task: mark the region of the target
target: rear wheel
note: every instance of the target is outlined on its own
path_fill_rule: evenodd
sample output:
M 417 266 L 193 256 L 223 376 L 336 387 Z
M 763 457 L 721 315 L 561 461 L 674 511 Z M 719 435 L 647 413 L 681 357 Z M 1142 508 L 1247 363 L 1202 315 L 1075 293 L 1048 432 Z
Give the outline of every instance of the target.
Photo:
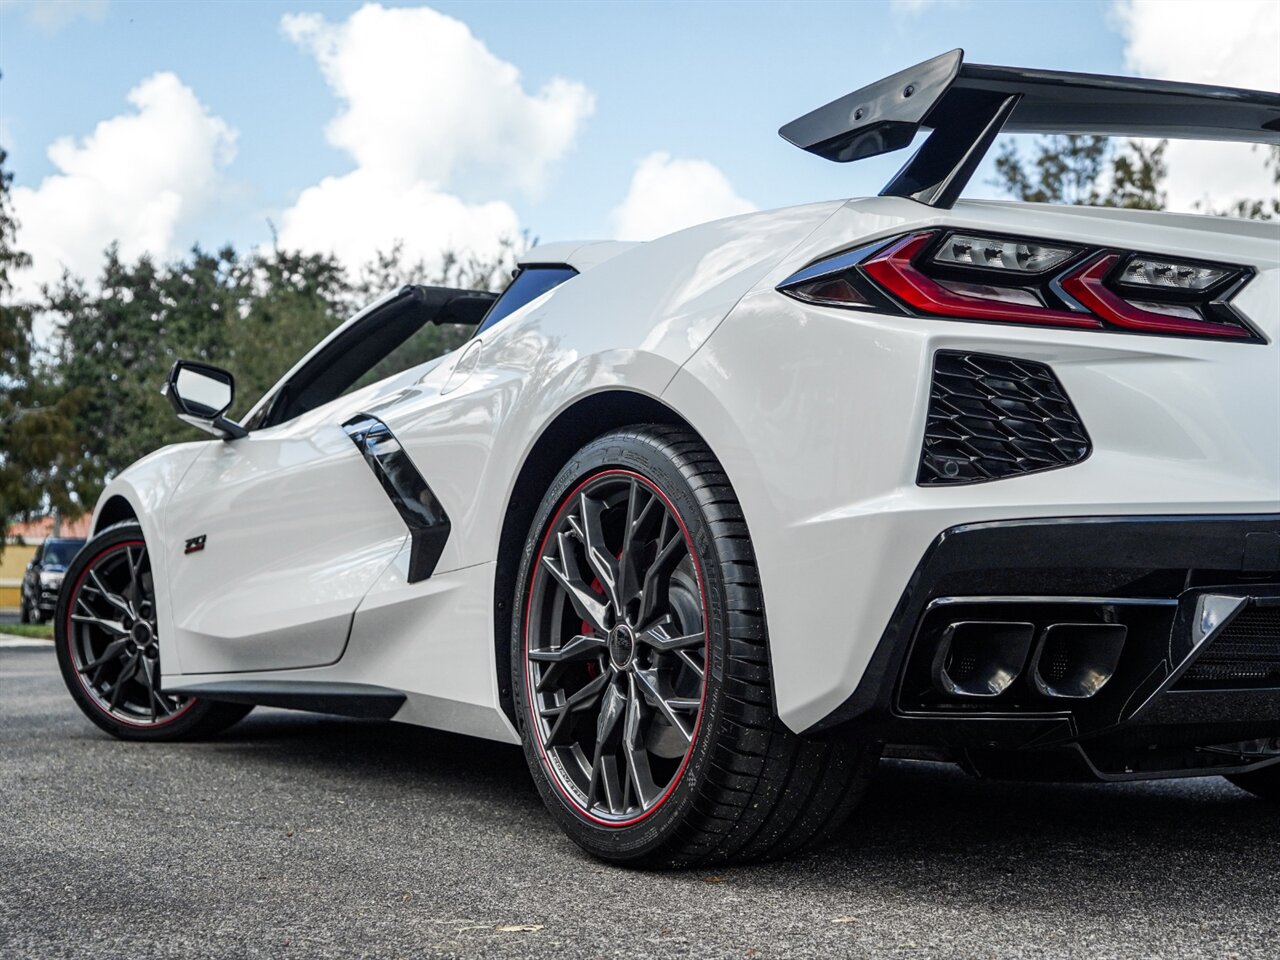
M 1233 784 L 1263 799 L 1280 802 L 1280 764 L 1274 764 L 1263 769 L 1227 777 Z
M 847 817 L 869 778 L 875 757 L 853 744 L 807 741 L 792 734 L 773 711 L 765 617 L 751 542 L 733 491 L 717 460 L 694 434 L 667 426 L 644 426 L 607 434 L 584 447 L 556 478 L 540 507 L 528 540 L 518 581 L 512 643 L 513 684 L 527 760 L 543 799 L 569 835 L 587 851 L 616 862 L 655 867 L 783 857 L 825 836 Z
M 213 702 L 166 693 L 161 689 L 156 605 L 150 557 L 139 525 L 125 522 L 103 531 L 81 550 L 67 572 L 54 619 L 56 650 L 61 672 L 74 701 L 91 721 L 118 738 L 136 740 L 173 740 L 211 735 L 231 725 L 248 713 L 250 706 Z

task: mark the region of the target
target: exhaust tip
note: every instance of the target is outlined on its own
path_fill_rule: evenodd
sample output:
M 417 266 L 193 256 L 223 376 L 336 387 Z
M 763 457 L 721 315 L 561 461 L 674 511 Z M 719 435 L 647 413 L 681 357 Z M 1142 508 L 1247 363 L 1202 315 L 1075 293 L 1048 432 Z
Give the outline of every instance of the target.
M 1127 637 L 1127 627 L 1121 624 L 1057 623 L 1044 628 L 1032 658 L 1030 676 L 1036 691 L 1047 697 L 1073 699 L 1087 699 L 1097 694 L 1114 675 Z
M 1026 622 L 981 621 L 960 621 L 949 624 L 944 631 L 933 661 L 932 672 L 934 685 L 945 694 L 960 697 L 996 697 L 1009 688 L 1022 672 L 1035 634 L 1034 624 Z

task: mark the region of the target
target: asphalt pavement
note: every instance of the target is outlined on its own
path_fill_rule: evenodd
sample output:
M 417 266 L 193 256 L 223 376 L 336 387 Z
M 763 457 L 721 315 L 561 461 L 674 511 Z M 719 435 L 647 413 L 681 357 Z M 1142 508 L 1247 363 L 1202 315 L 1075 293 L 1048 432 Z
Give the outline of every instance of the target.
M 678 873 L 631 873 L 593 861 L 566 840 L 545 815 L 516 748 L 402 726 L 260 709 L 215 741 L 147 746 L 112 741 L 79 715 L 62 687 L 50 647 L 0 647 L 0 958 L 403 957 L 707 958 L 838 957 L 1276 957 L 1280 938 L 1280 811 L 1217 779 L 1102 786 L 1005 784 L 975 781 L 946 766 L 887 762 L 848 836 L 828 848 L 785 863 Z

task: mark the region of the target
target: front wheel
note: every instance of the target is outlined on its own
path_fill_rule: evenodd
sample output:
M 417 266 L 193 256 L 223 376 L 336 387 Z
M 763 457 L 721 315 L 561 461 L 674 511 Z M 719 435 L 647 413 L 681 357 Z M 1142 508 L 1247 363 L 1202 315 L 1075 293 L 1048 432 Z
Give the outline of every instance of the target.
M 647 866 L 678 866 L 785 856 L 827 835 L 847 817 L 869 778 L 875 756 L 851 743 L 804 741 L 779 722 L 773 709 L 766 624 L 751 540 L 732 488 L 719 463 L 696 435 L 670 426 L 644 426 L 607 434 L 584 447 L 554 480 L 534 520 L 518 580 L 512 641 L 513 689 L 528 764 L 544 801 L 571 838 L 589 852 L 615 862 Z
M 117 738 L 133 740 L 175 740 L 212 735 L 241 719 L 252 707 L 173 695 L 161 690 L 156 603 L 150 556 L 140 528 L 135 522 L 114 525 L 93 538 L 78 554 L 66 574 L 54 618 L 56 651 L 61 673 L 74 701 L 92 722 Z

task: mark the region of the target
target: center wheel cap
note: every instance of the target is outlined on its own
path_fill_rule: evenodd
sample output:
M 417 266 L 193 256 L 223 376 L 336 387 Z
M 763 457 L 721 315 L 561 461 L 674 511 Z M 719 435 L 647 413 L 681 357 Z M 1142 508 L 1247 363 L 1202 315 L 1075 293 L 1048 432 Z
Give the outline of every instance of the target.
M 144 647 L 151 643 L 152 639 L 152 635 L 150 627 L 147 623 L 139 621 L 134 624 L 131 631 L 131 636 L 134 642 L 140 647 Z
M 626 669 L 631 663 L 634 657 L 635 647 L 635 637 L 632 628 L 625 623 L 619 623 L 610 631 L 608 639 L 608 648 L 611 661 L 614 667 L 620 670 Z

